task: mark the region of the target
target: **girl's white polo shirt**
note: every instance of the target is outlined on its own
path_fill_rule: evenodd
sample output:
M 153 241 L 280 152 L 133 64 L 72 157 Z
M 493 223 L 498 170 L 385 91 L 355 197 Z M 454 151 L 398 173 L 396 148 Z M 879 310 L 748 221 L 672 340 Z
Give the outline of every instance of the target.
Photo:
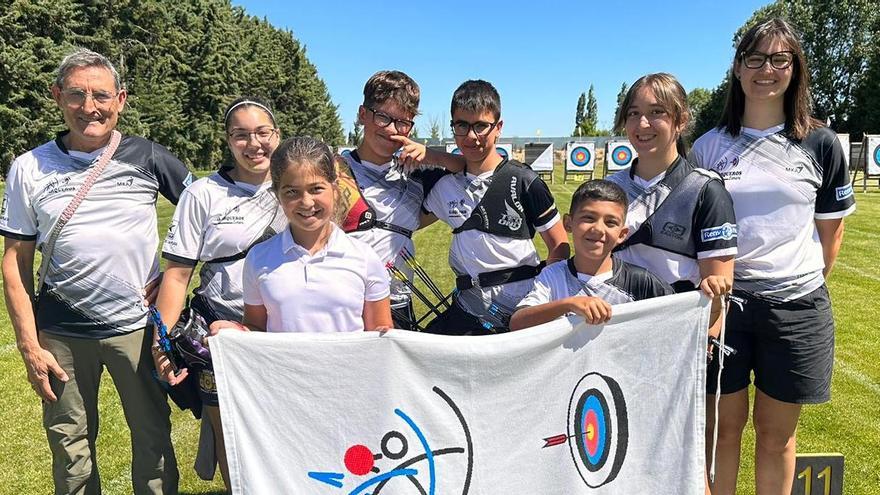
M 386 270 L 376 254 L 366 243 L 350 237 L 335 225 L 324 249 L 312 255 L 294 241 L 288 228 L 268 240 L 253 247 L 246 257 L 243 274 L 244 302 L 249 305 L 264 305 L 268 315 L 266 330 L 270 332 L 339 332 L 364 330 L 362 314 L 365 301 L 377 301 L 389 297 L 389 282 Z

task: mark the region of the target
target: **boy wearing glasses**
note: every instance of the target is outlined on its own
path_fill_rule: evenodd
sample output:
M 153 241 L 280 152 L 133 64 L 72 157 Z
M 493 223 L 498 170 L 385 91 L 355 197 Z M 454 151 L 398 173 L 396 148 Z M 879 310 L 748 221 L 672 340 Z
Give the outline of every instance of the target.
M 428 326 L 427 332 L 451 335 L 477 335 L 507 331 L 511 314 L 531 288 L 533 280 L 543 265 L 532 242 L 535 232 L 539 232 L 549 250 L 548 263 L 568 258 L 569 246 L 552 194 L 536 173 L 521 163 L 503 158 L 496 152 L 496 143 L 502 128 L 500 98 L 495 88 L 484 80 L 471 80 L 463 83 L 454 93 L 451 106 L 452 120 L 451 124 L 456 143 L 466 162 L 466 170 L 442 177 L 425 200 L 424 211 L 435 215 L 453 228 L 453 238 L 449 254 L 449 263 L 456 275 L 456 290 L 453 305 Z
M 437 219 L 421 215 L 420 208 L 426 194 L 447 170 L 419 167 L 414 172 L 406 172 L 397 165 L 408 164 L 435 163 L 459 170 L 463 169 L 463 162 L 449 155 L 426 152 L 425 147 L 408 139 L 418 112 L 420 89 L 414 80 L 401 71 L 379 71 L 365 83 L 363 104 L 358 108 L 358 122 L 364 126 L 363 139 L 355 151 L 343 154 L 347 170 L 341 170 L 343 181 L 350 175 L 364 201 L 359 206 L 355 205 L 346 216 L 354 221 L 343 221 L 343 229 L 352 236 L 369 244 L 386 265 L 394 266 L 412 280 L 412 272 L 404 261 L 402 253 L 415 253 L 412 237 L 413 232 Z M 391 299 L 395 328 L 414 329 L 415 318 L 408 288 L 400 281 L 392 278 Z

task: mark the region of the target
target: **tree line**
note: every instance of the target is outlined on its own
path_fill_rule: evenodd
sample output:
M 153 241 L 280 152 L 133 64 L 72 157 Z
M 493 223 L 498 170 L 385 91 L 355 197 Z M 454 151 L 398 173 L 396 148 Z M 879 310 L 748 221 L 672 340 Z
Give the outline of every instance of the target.
M 228 0 L 191 0 L 180 2 L 161 0 L 0 0 L 0 130 L 0 160 L 4 175 L 12 158 L 52 138 L 65 125 L 49 91 L 59 61 L 75 46 L 85 47 L 108 56 L 118 68 L 129 94 L 126 110 L 120 115 L 120 131 L 143 136 L 163 144 L 192 168 L 213 168 L 230 159 L 223 132 L 222 113 L 229 101 L 242 94 L 268 99 L 274 107 L 277 122 L 284 135 L 310 135 L 335 145 L 343 142 L 342 125 L 329 93 L 302 45 L 290 31 L 276 28 L 266 20 L 249 15 L 240 7 L 233 7 Z
M 752 26 L 771 17 L 784 17 L 799 31 L 810 69 L 814 116 L 823 121 L 828 121 L 836 132 L 850 134 L 852 140 L 860 141 L 863 133 L 880 133 L 880 6 L 876 0 L 778 0 L 757 10 L 733 36 L 732 43 L 734 48 L 742 35 Z M 725 101 L 730 74 L 728 70 L 714 89 L 695 88 L 688 93 L 693 125 L 689 137 L 691 141 L 719 124 Z M 610 131 L 597 128 L 597 106 L 591 85 L 588 94 L 581 93 L 576 107 L 574 136 L 605 136 Z M 625 82 L 617 100 L 618 105 L 627 87 Z

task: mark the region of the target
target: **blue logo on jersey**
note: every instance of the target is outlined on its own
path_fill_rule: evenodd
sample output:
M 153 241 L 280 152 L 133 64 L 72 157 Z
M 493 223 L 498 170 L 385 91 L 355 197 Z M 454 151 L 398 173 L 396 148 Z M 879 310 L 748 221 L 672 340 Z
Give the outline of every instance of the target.
M 737 237 L 737 226 L 734 224 L 726 223 L 720 226 L 703 229 L 700 232 L 702 242 L 707 242 L 721 240 L 730 240 Z
M 847 184 L 849 185 L 842 186 L 835 189 L 836 197 L 836 201 L 840 201 L 854 195 L 853 188 L 851 184 Z
M 190 186 L 194 180 L 195 178 L 193 174 L 188 172 L 187 176 L 182 182 L 185 188 Z

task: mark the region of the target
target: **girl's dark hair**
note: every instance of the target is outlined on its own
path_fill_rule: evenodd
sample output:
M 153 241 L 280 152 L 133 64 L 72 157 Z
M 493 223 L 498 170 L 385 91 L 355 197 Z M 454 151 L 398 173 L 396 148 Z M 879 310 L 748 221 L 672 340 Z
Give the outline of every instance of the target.
M 793 138 L 801 140 L 812 130 L 823 125 L 811 116 L 810 74 L 804 52 L 799 37 L 791 25 L 781 18 L 773 18 L 755 25 L 744 34 L 738 43 L 731 68 L 726 103 L 718 126 L 734 136 L 739 135 L 742 127 L 742 119 L 745 107 L 745 97 L 740 80 L 736 76 L 734 70 L 738 64 L 742 64 L 743 58 L 756 50 L 757 45 L 766 39 L 777 39 L 793 52 L 792 77 L 784 96 L 785 130 Z
M 270 172 L 272 187 L 276 192 L 279 188 L 282 176 L 287 169 L 292 166 L 301 167 L 307 167 L 313 172 L 332 183 L 337 180 L 337 171 L 333 153 L 329 147 L 321 141 L 308 137 L 293 137 L 283 140 L 272 154 L 270 161 Z
M 226 108 L 224 111 L 224 128 L 227 133 L 229 129 L 230 116 L 240 109 L 249 108 L 257 108 L 264 112 L 269 118 L 271 120 L 273 127 L 277 127 L 276 120 L 270 105 L 268 102 L 260 98 L 251 96 L 242 96 L 232 101 Z
M 628 199 L 624 190 L 617 184 L 608 180 L 600 179 L 593 179 L 583 183 L 577 188 L 573 194 L 570 206 L 569 214 L 574 214 L 584 202 L 591 201 L 608 201 L 622 206 L 625 218 L 628 207 Z
M 672 117 L 674 126 L 685 126 L 677 138 L 676 145 L 678 153 L 683 156 L 687 156 L 687 148 L 682 136 L 687 132 L 687 127 L 691 122 L 691 114 L 688 104 L 686 91 L 677 79 L 669 73 L 652 73 L 644 76 L 635 81 L 618 107 L 615 119 L 615 131 L 621 134 L 625 133 L 625 128 L 628 108 L 632 105 L 636 94 L 642 87 L 649 87 L 660 104 Z

